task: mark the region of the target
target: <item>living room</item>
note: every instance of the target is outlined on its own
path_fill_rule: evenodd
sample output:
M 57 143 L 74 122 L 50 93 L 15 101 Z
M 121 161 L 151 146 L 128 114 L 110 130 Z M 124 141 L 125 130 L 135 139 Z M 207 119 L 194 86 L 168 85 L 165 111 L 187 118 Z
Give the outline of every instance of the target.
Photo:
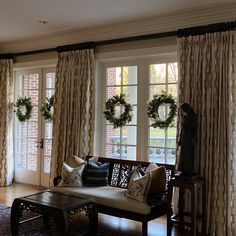
M 117 165 L 130 166 L 126 170 L 125 179 L 140 164 L 144 169 L 144 177 L 148 174 L 146 162 L 156 163 L 159 167 L 163 165 L 169 174 L 173 169 L 188 173 L 191 172 L 203 178 L 206 189 L 206 197 L 201 190 L 196 197 L 198 203 L 204 198 L 204 203 L 196 205 L 196 209 L 206 222 L 206 235 L 235 235 L 235 175 L 234 134 L 235 116 L 233 107 L 235 102 L 234 95 L 234 37 L 236 4 L 232 1 L 213 0 L 203 1 L 184 0 L 178 1 L 170 0 L 163 2 L 152 0 L 145 2 L 132 0 L 121 2 L 101 1 L 46 1 L 34 3 L 28 0 L 14 1 L 1 3 L 0 15 L 2 32 L 0 37 L 1 79 L 1 130 L 0 148 L 2 154 L 0 160 L 0 204 L 7 213 L 10 228 L 10 208 L 15 199 L 40 192 L 55 185 L 55 178 L 78 167 L 74 156 L 84 159 L 88 173 L 89 161 L 87 156 L 96 156 L 100 158 L 96 165 L 103 163 L 103 156 L 110 162 L 108 176 L 109 186 L 129 190 L 129 181 L 120 179 L 125 185 L 114 184 L 114 178 Z M 182 199 L 181 194 L 174 190 L 173 201 L 166 201 L 165 213 L 159 215 L 151 211 L 149 217 L 143 218 L 137 215 L 117 214 L 121 209 L 112 211 L 113 217 L 102 213 L 103 207 L 108 205 L 94 196 L 98 206 L 98 233 L 101 227 L 107 230 L 107 235 L 146 235 L 163 235 L 167 235 L 168 206 L 172 206 L 174 211 L 178 212 L 178 198 Z M 194 132 L 194 137 L 190 143 L 182 140 L 184 104 L 189 104 Z M 203 222 L 198 226 L 190 226 L 183 230 L 173 226 L 172 235 L 193 235 L 193 231 L 204 232 Z M 184 196 L 184 201 L 188 210 L 190 206 L 189 196 Z M 166 178 L 169 187 L 173 173 Z M 187 142 L 187 149 L 186 160 L 184 154 L 184 146 Z M 206 213 L 199 208 L 204 204 Z M 140 201 L 131 197 L 141 207 Z M 195 160 L 194 165 L 188 160 Z

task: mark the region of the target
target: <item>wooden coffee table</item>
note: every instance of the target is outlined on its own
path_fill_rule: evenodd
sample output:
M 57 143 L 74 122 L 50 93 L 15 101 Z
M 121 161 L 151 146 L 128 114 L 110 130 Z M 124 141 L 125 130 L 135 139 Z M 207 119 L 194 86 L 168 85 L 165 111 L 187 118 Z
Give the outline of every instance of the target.
M 47 228 L 52 228 L 60 233 L 56 235 L 70 235 L 72 224 L 72 216 L 80 212 L 85 212 L 89 219 L 88 234 L 92 236 L 97 235 L 97 229 L 98 217 L 96 204 L 94 199 L 82 199 L 77 197 L 55 192 L 50 191 L 47 191 L 23 197 L 17 198 L 13 201 L 11 212 L 11 231 L 13 236 L 19 235 L 18 234 L 19 225 L 38 218 L 43 217 L 44 226 Z M 28 219 L 23 221 L 19 221 L 24 211 L 30 212 L 37 213 L 37 216 Z M 52 216 L 56 225 L 49 225 L 49 220 Z

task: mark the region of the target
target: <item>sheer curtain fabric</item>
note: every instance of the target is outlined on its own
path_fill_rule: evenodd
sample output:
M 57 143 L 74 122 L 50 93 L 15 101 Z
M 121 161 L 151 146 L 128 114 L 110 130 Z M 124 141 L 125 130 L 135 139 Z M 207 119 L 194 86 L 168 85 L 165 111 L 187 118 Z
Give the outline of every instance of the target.
M 0 186 L 6 186 L 11 184 L 13 180 L 14 163 L 13 160 L 13 59 L 1 59 L 0 62 L 0 102 L 1 100 L 0 107 Z
M 86 49 L 77 51 L 63 52 L 58 54 L 58 60 L 56 72 L 55 105 L 54 103 L 53 132 L 53 138 L 51 172 L 51 183 L 54 176 L 61 174 L 61 169 L 63 161 L 68 162 L 72 159 L 73 155 L 83 157 L 88 154 L 93 154 L 94 124 L 94 58 L 93 49 Z
M 229 180 L 234 177 L 235 182 L 235 172 L 231 167 L 231 159 L 234 155 L 230 155 L 232 146 L 230 143 L 232 132 L 231 118 L 233 120 L 233 113 L 231 116 L 232 84 L 233 75 L 232 72 L 232 56 L 234 40 L 233 32 L 219 32 L 202 35 L 184 37 L 178 39 L 179 80 L 179 105 L 185 102 L 189 103 L 197 114 L 197 166 L 199 174 L 206 178 L 207 200 L 207 230 L 210 235 L 218 236 L 231 235 L 236 235 L 235 228 L 235 215 L 232 217 L 233 212 L 229 213 L 229 209 L 231 201 L 232 192 L 228 191 L 232 184 Z M 230 178 L 229 173 L 233 175 Z

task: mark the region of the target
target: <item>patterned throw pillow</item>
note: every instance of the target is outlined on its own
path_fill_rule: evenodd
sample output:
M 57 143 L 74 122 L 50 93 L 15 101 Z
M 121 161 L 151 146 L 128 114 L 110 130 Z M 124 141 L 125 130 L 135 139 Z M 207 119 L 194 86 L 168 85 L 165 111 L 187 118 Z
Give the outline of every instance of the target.
M 62 168 L 62 173 L 61 175 L 62 179 L 58 186 L 82 186 L 82 176 L 85 165 L 85 162 L 76 167 L 75 168 L 71 167 L 65 163 L 63 163 Z
M 95 164 L 92 162 L 88 161 L 84 173 L 84 184 L 86 185 L 95 186 L 99 186 L 108 185 L 109 164 L 110 163 L 106 163 L 99 165 Z
M 150 184 L 150 174 L 145 174 L 143 177 L 139 172 L 137 168 L 133 173 L 131 177 L 129 182 L 127 191 L 126 192 L 126 196 L 137 200 L 143 202 L 145 202 L 149 190 Z

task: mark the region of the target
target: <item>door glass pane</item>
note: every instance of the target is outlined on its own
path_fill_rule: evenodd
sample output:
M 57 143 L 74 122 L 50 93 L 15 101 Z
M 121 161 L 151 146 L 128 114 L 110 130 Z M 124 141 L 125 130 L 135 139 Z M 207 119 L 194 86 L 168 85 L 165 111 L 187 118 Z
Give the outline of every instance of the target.
M 165 163 L 165 150 L 164 148 L 150 147 L 149 150 L 149 159 L 151 162 L 160 163 Z
M 38 135 L 38 103 L 39 103 L 38 99 L 39 93 L 38 94 L 39 82 L 39 74 L 27 74 L 17 77 L 17 84 L 19 85 L 18 92 L 16 99 L 23 96 L 27 96 L 30 97 L 33 105 L 33 110 L 32 117 L 27 121 L 20 123 L 16 117 L 16 153 L 17 167 L 23 168 L 35 172 L 37 169 L 38 151 L 37 147 Z
M 115 87 L 108 87 L 107 90 L 107 99 L 115 95 L 120 95 L 121 91 L 121 87 L 119 86 Z
M 167 134 L 167 147 L 170 148 L 176 148 L 176 127 L 171 127 L 173 128 L 169 128 Z
M 28 132 L 29 138 L 33 138 L 37 139 L 38 137 L 38 124 L 37 122 L 33 122 L 29 121 L 28 124 L 28 129 L 29 127 Z
M 47 73 L 46 76 L 46 87 L 49 88 L 55 88 L 55 73 Z
M 152 64 L 154 65 L 150 65 L 150 82 L 151 84 L 158 83 L 166 83 L 166 64 Z
M 137 104 L 137 86 L 124 86 L 123 88 L 123 92 L 121 93 L 125 94 L 126 102 L 127 102 L 133 105 Z
M 161 94 L 162 91 L 166 92 L 166 85 L 151 85 L 150 88 L 150 99 L 153 99 L 153 95 L 157 95 Z
M 115 158 L 120 158 L 120 146 L 118 145 L 106 145 L 105 156 L 110 158 L 114 157 Z
M 136 145 L 136 128 L 137 130 L 136 126 L 126 126 L 122 127 L 122 144 L 135 145 Z
M 166 149 L 167 164 L 170 164 L 174 165 L 175 163 L 176 153 L 176 149 Z
M 168 82 L 170 83 L 174 82 L 172 83 L 177 83 L 178 79 L 178 67 L 177 63 L 169 63 L 168 66 Z
M 51 139 L 52 135 L 52 128 L 53 130 L 52 122 L 45 122 L 45 139 Z
M 175 160 L 176 138 L 176 127 L 169 128 L 165 130 L 159 128 L 155 128 L 149 127 L 149 160 L 155 162 L 163 163 L 174 164 Z M 177 97 L 177 83 L 178 79 L 177 66 L 177 62 L 173 63 L 169 63 L 157 64 L 150 65 L 149 70 L 149 98 L 152 99 L 154 94 L 160 95 L 162 91 L 166 92 L 167 94 L 171 94 L 176 101 Z M 169 114 L 170 110 L 170 106 L 171 105 L 168 104 L 159 106 L 158 113 L 160 119 L 164 121 L 166 120 Z M 149 119 L 149 125 L 151 125 L 153 121 L 152 119 Z
M 49 89 L 47 90 L 46 91 L 46 97 L 49 98 L 53 95 L 54 95 L 54 89 L 52 90 L 53 89 Z
M 108 86 L 113 85 L 120 85 L 121 83 L 121 67 L 111 67 L 106 69 L 106 76 L 107 84 Z
M 133 104 L 132 118 L 132 119 L 128 124 L 136 125 L 137 123 L 137 106 L 134 106 Z
M 23 89 L 27 91 L 28 87 L 28 75 L 22 75 L 24 76 L 20 78 L 23 79 Z
M 52 150 L 52 137 L 53 125 L 52 121 L 45 121 L 44 119 L 44 138 L 43 136 L 44 141 L 43 162 L 43 169 L 44 173 L 49 173 L 50 171 L 51 156 Z M 45 95 L 44 100 L 47 98 L 51 98 L 52 95 L 54 95 L 55 89 L 55 73 L 53 72 L 48 72 L 50 73 L 46 73 L 46 75 L 45 82 L 46 80 L 45 89 Z M 53 109 L 50 110 L 53 112 Z
M 33 90 L 37 89 L 38 91 L 39 83 L 39 74 L 30 74 L 29 77 L 29 89 L 33 89 Z
M 37 144 L 37 139 L 34 139 L 28 138 L 28 154 L 27 169 L 29 170 L 36 171 L 37 169 L 37 151 L 38 153 Z
M 133 106 L 133 116 L 131 121 L 125 127 L 119 128 L 114 129 L 110 123 L 105 120 L 106 124 L 106 129 L 105 152 L 105 156 L 110 157 L 119 158 L 123 158 L 136 159 L 137 132 L 137 90 L 137 66 L 136 65 L 132 66 L 122 66 L 112 67 L 106 68 L 106 100 L 111 97 L 115 95 L 125 94 L 125 99 L 127 103 L 131 103 Z M 115 109 L 115 116 L 119 118 L 124 111 L 124 106 L 120 106 L 118 105 Z
M 161 129 L 158 129 L 151 127 L 150 126 L 149 135 L 150 133 L 149 138 L 149 146 L 164 147 L 165 147 L 165 130 Z
M 110 144 L 120 144 L 120 128 L 116 128 L 116 129 L 112 127 L 114 126 L 110 125 L 107 125 L 107 143 Z
M 123 85 L 130 85 L 137 84 L 137 66 L 125 66 L 122 71 Z
M 17 137 L 16 144 L 16 148 L 17 162 L 17 166 L 21 168 L 26 168 L 27 154 L 27 138 L 26 140 L 27 134 L 27 123 L 19 123 L 18 127 L 17 125 L 17 129 L 16 133 L 19 134 L 15 137 Z
M 126 158 L 130 160 L 136 160 L 136 147 L 130 146 L 122 146 L 123 152 L 123 158 Z

